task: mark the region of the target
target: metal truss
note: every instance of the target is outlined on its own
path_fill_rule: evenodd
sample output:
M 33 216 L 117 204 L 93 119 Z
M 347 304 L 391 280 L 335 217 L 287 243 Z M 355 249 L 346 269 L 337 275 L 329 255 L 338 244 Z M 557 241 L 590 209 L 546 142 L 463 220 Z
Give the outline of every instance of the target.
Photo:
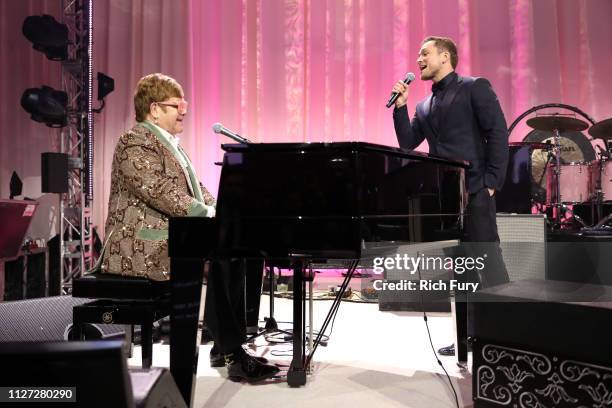
M 93 43 L 93 7 L 92 0 L 62 0 L 63 12 L 62 21 L 69 29 L 68 59 L 62 63 L 61 77 L 62 81 L 62 90 L 68 94 L 68 125 L 61 130 L 60 139 L 60 151 L 69 155 L 68 192 L 60 195 L 60 258 L 61 294 L 70 294 L 72 287 L 72 279 L 79 277 L 94 265 L 92 223 L 93 177 L 93 126 L 92 97 L 93 82 L 92 67 Z

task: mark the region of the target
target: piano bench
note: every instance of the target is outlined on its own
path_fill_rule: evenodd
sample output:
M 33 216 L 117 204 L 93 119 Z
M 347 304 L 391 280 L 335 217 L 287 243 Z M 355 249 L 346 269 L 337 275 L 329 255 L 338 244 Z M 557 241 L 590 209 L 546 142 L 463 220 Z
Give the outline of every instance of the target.
M 153 323 L 169 315 L 171 308 L 171 290 L 170 281 L 159 282 L 139 277 L 129 277 L 111 274 L 96 273 L 73 280 L 72 297 L 95 299 L 94 301 L 78 305 L 73 307 L 73 340 L 84 340 L 84 325 L 88 323 L 119 324 L 132 325 L 141 325 L 142 368 L 150 368 L 152 363 Z

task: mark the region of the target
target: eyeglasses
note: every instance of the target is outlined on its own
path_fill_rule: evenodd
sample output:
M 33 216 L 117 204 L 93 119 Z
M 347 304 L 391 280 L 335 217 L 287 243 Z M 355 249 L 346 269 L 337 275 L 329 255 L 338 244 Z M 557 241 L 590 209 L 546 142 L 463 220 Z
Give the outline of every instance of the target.
M 183 115 L 187 113 L 188 106 L 188 102 L 183 99 L 177 104 L 173 103 L 161 102 L 156 102 L 158 105 L 165 106 L 173 107 L 177 109 L 179 113 Z

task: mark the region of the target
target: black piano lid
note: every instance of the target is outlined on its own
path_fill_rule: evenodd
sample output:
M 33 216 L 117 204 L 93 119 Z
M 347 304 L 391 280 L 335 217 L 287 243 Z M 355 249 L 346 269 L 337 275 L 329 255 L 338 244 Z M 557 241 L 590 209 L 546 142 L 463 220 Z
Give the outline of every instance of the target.
M 295 151 L 299 149 L 305 152 L 313 152 L 336 149 L 344 151 L 351 149 L 356 152 L 383 152 L 387 154 L 409 159 L 415 159 L 419 160 L 426 159 L 442 164 L 448 164 L 468 169 L 471 165 L 467 161 L 456 159 L 447 159 L 436 155 L 389 146 L 363 142 L 336 142 L 332 143 L 324 142 L 314 142 L 312 143 L 260 143 L 240 144 L 234 143 L 221 145 L 222 149 L 227 152 L 237 152 L 235 153 L 266 151 Z

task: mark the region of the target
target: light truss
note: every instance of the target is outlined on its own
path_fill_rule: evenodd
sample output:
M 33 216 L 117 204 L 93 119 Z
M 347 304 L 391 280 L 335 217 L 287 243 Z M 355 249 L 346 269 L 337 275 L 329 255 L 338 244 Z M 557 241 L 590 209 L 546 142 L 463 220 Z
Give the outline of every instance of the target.
M 69 155 L 68 192 L 60 195 L 60 258 L 61 294 L 71 293 L 73 279 L 82 276 L 83 272 L 93 267 L 92 201 L 93 197 L 93 120 L 92 103 L 93 77 L 92 73 L 93 39 L 93 7 L 92 0 L 63 0 L 63 10 L 62 21 L 68 28 L 69 37 L 68 52 L 68 59 L 62 63 L 62 90 L 68 94 L 68 125 L 61 130 L 60 139 L 60 151 Z

